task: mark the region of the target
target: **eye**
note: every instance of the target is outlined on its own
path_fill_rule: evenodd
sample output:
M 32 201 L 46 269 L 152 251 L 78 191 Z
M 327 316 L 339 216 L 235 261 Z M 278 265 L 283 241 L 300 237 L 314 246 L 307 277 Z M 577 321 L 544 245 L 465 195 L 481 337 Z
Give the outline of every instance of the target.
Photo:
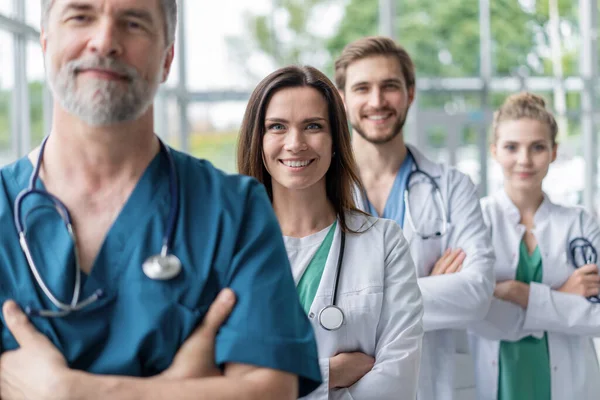
M 268 131 L 281 131 L 285 129 L 284 125 L 283 125 L 279 123 L 273 123 L 275 124 L 268 125 L 267 128 Z
M 90 16 L 83 14 L 78 14 L 70 17 L 66 20 L 68 21 L 76 23 L 82 23 L 87 22 L 92 19 L 91 18 Z
M 538 152 L 542 152 L 546 150 L 546 146 L 543 144 L 536 144 L 534 147 L 534 151 Z
M 396 84 L 390 83 L 383 85 L 383 89 L 386 90 L 398 90 L 399 88 L 400 87 Z
M 510 152 L 516 151 L 517 147 L 516 145 L 512 144 L 508 144 L 504 146 L 504 149 L 508 150 Z
M 137 30 L 142 28 L 142 25 L 137 22 L 133 21 L 128 21 L 127 23 L 127 27 L 131 29 Z
M 306 129 L 309 130 L 321 130 L 323 126 L 317 123 L 311 123 L 307 125 Z
M 360 87 L 355 87 L 353 91 L 357 93 L 366 93 L 368 91 L 368 87 L 364 86 L 358 86 Z

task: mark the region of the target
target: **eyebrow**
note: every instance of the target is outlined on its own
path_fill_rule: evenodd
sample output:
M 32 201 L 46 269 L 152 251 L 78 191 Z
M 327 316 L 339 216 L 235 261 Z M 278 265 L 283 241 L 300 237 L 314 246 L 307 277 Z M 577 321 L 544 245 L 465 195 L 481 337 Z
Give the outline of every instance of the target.
M 145 10 L 139 9 L 126 9 L 119 12 L 120 16 L 137 18 L 138 19 L 146 22 L 152 24 L 154 21 L 152 14 Z M 62 16 L 68 12 L 73 11 L 90 11 L 94 9 L 94 7 L 92 4 L 81 2 L 70 2 L 64 6 L 62 12 Z
M 120 13 L 123 16 L 136 18 L 145 22 L 151 25 L 154 21 L 152 14 L 145 10 L 139 9 L 127 9 Z
M 302 123 L 307 123 L 311 122 L 322 121 L 326 122 L 327 120 L 326 118 L 320 117 L 314 117 L 312 118 L 307 118 L 302 121 Z M 266 121 L 283 123 L 290 122 L 286 120 L 279 118 L 266 118 Z
M 62 15 L 70 11 L 89 11 L 93 9 L 93 5 L 89 4 L 90 3 L 76 2 L 69 2 L 63 7 L 62 11 Z
M 541 139 L 540 139 L 524 145 L 528 145 L 527 146 L 539 144 L 546 144 L 546 141 Z M 504 142 L 506 143 L 504 144 L 520 144 L 518 141 L 508 140 Z
M 401 79 L 397 78 L 388 78 L 390 79 L 386 79 L 380 82 L 381 84 L 392 83 L 402 84 L 403 82 Z M 371 85 L 372 83 L 373 82 L 365 81 L 361 81 L 353 84 L 351 87 L 352 88 L 363 85 Z

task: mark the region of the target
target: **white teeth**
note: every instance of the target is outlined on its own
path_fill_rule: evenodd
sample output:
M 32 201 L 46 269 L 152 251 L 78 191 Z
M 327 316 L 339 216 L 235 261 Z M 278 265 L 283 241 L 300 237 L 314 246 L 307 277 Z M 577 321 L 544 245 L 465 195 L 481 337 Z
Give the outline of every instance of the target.
M 377 121 L 379 120 L 383 120 L 389 117 L 387 116 L 389 115 L 371 115 L 373 116 L 369 116 L 368 119 Z
M 283 161 L 284 165 L 285 165 L 289 167 L 293 167 L 297 168 L 298 167 L 302 167 L 306 166 L 311 162 L 310 160 L 302 161 L 289 161 L 285 160 L 287 161 Z

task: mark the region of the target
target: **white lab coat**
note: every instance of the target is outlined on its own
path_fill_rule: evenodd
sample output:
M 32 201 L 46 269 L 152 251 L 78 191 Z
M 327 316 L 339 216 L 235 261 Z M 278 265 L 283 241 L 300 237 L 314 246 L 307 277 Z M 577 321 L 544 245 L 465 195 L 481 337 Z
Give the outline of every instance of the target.
M 331 303 L 341 237 L 340 223 L 338 223 L 319 287 L 309 313 L 309 317 L 315 333 L 323 381 L 322 385 L 304 399 L 318 400 L 333 399 L 346 399 L 411 400 L 415 398 L 420 361 L 423 331 L 422 324 L 422 301 L 407 243 L 398 224 L 393 221 L 375 218 L 354 212 L 346 213 L 347 223 L 351 231 L 366 231 L 360 234 L 346 233 L 345 250 L 339 281 L 337 302 L 345 316 L 344 325 L 337 331 L 328 331 L 322 328 L 318 321 L 319 311 Z M 329 358 L 339 353 L 359 351 L 374 357 L 376 361 L 371 371 L 349 388 L 329 390 Z
M 461 358 L 457 354 L 457 339 L 462 338 L 466 342 L 466 329 L 468 324 L 482 319 L 486 314 L 492 298 L 494 286 L 494 256 L 489 231 L 484 222 L 476 188 L 468 176 L 454 168 L 430 161 L 416 149 L 409 145 L 416 164 L 433 178 L 439 186 L 450 220 L 448 233 L 440 238 L 422 239 L 414 233 L 405 214 L 403 232 L 410 245 L 410 252 L 415 263 L 424 305 L 424 337 L 418 395 L 418 400 L 462 400 L 455 392 L 456 381 L 461 377 L 455 375 L 464 374 L 468 378 L 473 376 L 474 371 L 458 364 Z M 441 212 L 429 185 L 417 185 L 411 194 L 411 210 L 414 223 L 424 231 L 432 231 L 442 227 Z M 467 256 L 459 273 L 429 277 L 436 262 L 447 248 L 462 248 Z M 363 197 L 359 197 L 362 210 L 368 210 Z M 419 174 L 410 182 L 427 179 Z M 463 355 L 469 362 L 468 355 Z
M 500 340 L 515 341 L 530 335 L 540 338 L 547 332 L 551 369 L 551 400 L 598 400 L 600 396 L 600 373 L 592 337 L 600 335 L 600 305 L 596 305 L 579 296 L 555 291 L 575 272 L 568 256 L 568 247 L 571 240 L 577 237 L 587 238 L 596 249 L 600 249 L 600 229 L 596 220 L 583 209 L 578 207 L 565 207 L 554 204 L 545 196 L 543 202 L 535 214 L 533 233 L 537 240 L 542 259 L 543 273 L 542 283 L 531 283 L 527 310 L 517 305 L 494 298 L 485 320 L 471 327 L 471 344 L 476 363 L 477 400 L 496 400 L 498 388 L 498 363 Z M 503 190 L 481 201 L 486 222 L 491 228 L 496 257 L 495 273 L 497 281 L 515 279 L 519 258 L 519 247 L 525 232 L 518 209 Z

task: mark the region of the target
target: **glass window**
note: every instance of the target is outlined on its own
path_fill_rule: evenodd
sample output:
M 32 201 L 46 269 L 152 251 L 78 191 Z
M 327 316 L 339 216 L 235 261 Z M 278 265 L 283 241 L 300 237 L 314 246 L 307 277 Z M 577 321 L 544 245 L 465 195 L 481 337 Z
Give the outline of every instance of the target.
M 0 14 L 10 17 L 14 15 L 13 8 L 13 0 L 0 0 Z
M 236 148 L 240 124 L 245 110 L 246 102 L 221 102 L 217 103 L 201 103 L 191 104 L 188 109 L 188 117 L 190 125 L 190 133 L 189 152 L 194 156 L 208 160 L 215 166 L 229 173 L 237 173 L 236 160 Z M 239 116 L 237 120 L 231 116 Z
M 11 123 L 11 111 L 12 113 L 11 102 L 12 98 L 11 94 L 14 87 L 14 81 L 13 50 L 14 44 L 13 36 L 7 32 L 0 30 L 0 71 L 3 71 L 0 75 L 0 167 L 13 161 L 14 156 L 12 148 Z
M 41 0 L 26 0 L 25 7 L 25 22 L 30 25 L 37 29 L 40 27 L 41 15 Z
M 30 137 L 31 141 L 30 146 L 34 147 L 38 145 L 45 134 L 44 117 L 44 63 L 40 45 L 34 42 L 28 42 L 27 47 L 27 74 L 29 98 L 30 110 L 29 108 L 30 122 Z

